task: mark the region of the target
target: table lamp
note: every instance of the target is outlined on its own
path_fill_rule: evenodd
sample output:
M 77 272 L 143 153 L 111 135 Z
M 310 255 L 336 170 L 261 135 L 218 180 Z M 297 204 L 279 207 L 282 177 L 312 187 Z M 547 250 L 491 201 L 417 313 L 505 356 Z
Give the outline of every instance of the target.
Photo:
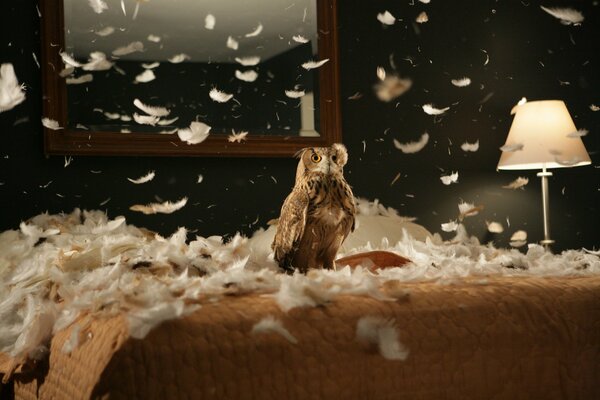
M 515 114 L 505 145 L 501 147 L 502 153 L 497 168 L 504 170 L 542 169 L 537 175 L 541 177 L 544 230 L 544 238 L 540 243 L 546 247 L 555 242 L 550 237 L 549 216 L 548 177 L 553 175 L 547 169 L 590 165 L 591 161 L 579 134 L 572 120 L 564 102 L 559 100 L 546 100 L 521 103 L 513 108 L 510 114 Z

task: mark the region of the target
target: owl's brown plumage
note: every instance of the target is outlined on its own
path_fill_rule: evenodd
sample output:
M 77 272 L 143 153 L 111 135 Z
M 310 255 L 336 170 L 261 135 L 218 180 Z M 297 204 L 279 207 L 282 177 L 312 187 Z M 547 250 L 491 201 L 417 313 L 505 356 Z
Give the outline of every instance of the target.
M 297 169 L 295 186 L 284 202 L 272 247 L 275 259 L 284 270 L 291 271 L 296 268 L 303 272 L 311 268 L 333 268 L 336 254 L 343 241 L 354 228 L 355 214 L 355 206 L 353 194 L 343 175 L 343 168 L 348 158 L 346 148 L 341 144 L 336 143 L 329 147 L 306 148 L 299 153 L 300 160 Z

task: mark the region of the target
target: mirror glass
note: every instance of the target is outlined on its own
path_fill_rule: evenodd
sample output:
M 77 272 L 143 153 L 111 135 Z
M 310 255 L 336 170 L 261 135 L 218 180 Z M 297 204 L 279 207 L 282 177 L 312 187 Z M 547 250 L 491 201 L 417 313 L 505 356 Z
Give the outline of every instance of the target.
M 316 0 L 259 0 L 247 1 L 225 0 L 64 0 L 64 26 L 65 48 L 61 55 L 65 68 L 60 75 L 66 80 L 67 114 L 67 128 L 75 131 L 163 134 L 175 134 L 178 128 L 186 128 L 195 120 L 211 126 L 210 134 L 227 134 L 249 132 L 253 135 L 320 136 L 318 72 L 317 15 Z M 144 106 L 159 107 L 164 109 L 149 109 Z

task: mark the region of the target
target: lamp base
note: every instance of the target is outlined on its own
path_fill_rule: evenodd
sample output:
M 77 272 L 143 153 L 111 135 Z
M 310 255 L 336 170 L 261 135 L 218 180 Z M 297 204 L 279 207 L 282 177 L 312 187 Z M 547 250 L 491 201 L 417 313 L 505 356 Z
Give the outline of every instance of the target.
M 548 246 L 554 244 L 555 242 L 554 240 L 548 239 L 543 239 L 545 240 L 541 240 L 539 243 L 544 246 Z

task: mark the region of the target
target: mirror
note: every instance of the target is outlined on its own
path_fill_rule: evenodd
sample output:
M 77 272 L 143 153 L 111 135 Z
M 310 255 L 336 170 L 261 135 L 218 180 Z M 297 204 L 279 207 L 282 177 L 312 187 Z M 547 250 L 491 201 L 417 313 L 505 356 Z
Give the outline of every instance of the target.
M 325 146 L 341 140 L 337 66 L 336 0 L 263 0 L 248 2 L 229 0 L 157 0 L 145 1 L 123 0 L 42 0 L 42 54 L 44 65 L 44 116 L 56 121 L 61 129 L 44 128 L 46 154 L 143 155 L 178 155 L 287 156 L 306 146 Z

